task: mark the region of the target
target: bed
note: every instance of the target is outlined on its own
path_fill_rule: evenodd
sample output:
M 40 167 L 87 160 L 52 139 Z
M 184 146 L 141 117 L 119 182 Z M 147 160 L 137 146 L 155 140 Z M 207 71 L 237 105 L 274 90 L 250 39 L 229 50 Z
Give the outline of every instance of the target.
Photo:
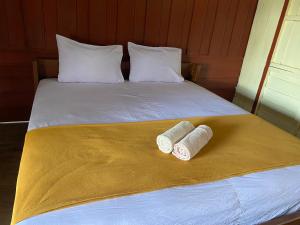
M 128 224 L 132 225 L 163 224 L 259 224 L 279 216 L 296 212 L 300 209 L 300 166 L 293 166 L 259 172 L 208 183 L 176 187 L 87 203 L 48 212 L 21 221 L 17 225 L 28 225 L 41 224 L 45 225 L 56 224 L 64 225 L 69 224 L 77 225 L 108 224 Z M 60 83 L 54 78 L 42 80 L 39 84 L 36 92 L 28 129 L 33 130 L 44 127 L 74 124 L 116 123 L 183 118 L 198 116 L 215 116 L 248 114 L 244 110 L 221 98 L 207 90 L 189 81 L 174 84 L 170 83 L 134 83 L 126 82 L 122 84 L 98 84 Z

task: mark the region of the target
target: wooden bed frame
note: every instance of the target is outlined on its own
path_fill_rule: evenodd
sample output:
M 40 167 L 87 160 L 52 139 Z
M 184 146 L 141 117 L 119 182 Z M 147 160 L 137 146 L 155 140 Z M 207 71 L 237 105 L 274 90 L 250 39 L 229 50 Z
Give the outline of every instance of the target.
M 58 59 L 37 59 L 33 61 L 33 66 L 34 86 L 36 90 L 39 80 L 46 78 L 55 78 L 58 76 L 58 72 L 59 68 Z M 187 63 L 182 63 L 182 74 L 185 79 L 193 82 L 197 84 L 199 81 L 202 66 L 201 64 Z M 129 63 L 128 61 L 124 61 L 121 66 L 124 77 L 124 79 L 128 79 L 129 73 Z
M 56 78 L 58 75 L 58 59 L 37 59 L 33 61 L 33 65 L 34 85 L 36 90 L 39 80 L 46 78 Z M 186 80 L 189 80 L 199 85 L 199 81 L 202 65 L 200 64 L 186 63 L 182 63 L 182 74 Z M 261 225 L 300 225 L 300 211 L 289 215 L 282 216 L 266 222 Z M 129 69 L 129 62 L 124 61 L 126 62 L 122 62 L 122 70 L 125 79 L 128 79 Z

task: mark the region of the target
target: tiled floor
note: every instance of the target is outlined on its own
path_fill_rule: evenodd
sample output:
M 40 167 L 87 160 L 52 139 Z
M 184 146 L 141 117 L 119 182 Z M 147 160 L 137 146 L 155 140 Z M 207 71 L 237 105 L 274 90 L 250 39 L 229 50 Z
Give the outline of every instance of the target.
M 9 225 L 11 217 L 15 188 L 17 175 L 18 173 L 18 168 L 21 156 L 24 139 L 27 128 L 27 123 L 19 123 L 15 124 L 0 124 L 0 225 Z

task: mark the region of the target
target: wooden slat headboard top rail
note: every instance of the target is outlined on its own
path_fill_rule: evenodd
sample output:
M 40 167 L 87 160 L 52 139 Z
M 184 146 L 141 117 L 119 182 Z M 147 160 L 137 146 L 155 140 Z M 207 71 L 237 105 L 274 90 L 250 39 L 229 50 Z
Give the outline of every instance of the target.
M 58 76 L 59 66 L 58 59 L 37 59 L 33 61 L 33 68 L 34 82 L 35 88 L 37 87 L 39 80 L 46 78 L 55 78 Z M 200 76 L 202 66 L 201 64 L 187 63 L 182 63 L 182 73 L 183 77 L 187 80 L 189 80 L 197 84 Z M 129 62 L 127 61 L 123 61 L 121 66 L 123 74 L 125 79 L 128 79 L 129 73 Z

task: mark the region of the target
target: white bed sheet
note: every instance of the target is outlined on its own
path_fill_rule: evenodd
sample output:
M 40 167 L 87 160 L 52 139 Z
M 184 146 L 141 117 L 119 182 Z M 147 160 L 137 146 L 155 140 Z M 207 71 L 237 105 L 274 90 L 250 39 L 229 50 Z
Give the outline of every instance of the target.
M 288 213 L 294 212 L 300 209 L 300 166 L 295 166 L 241 176 L 210 183 L 178 187 L 99 201 L 58 210 L 32 217 L 19 223 L 19 225 L 103 225 L 151 225 L 155 224 L 170 225 L 249 224 L 257 224 Z M 194 116 L 241 114 L 246 112 L 212 93 L 189 82 L 179 84 L 137 83 L 129 83 L 109 85 L 89 84 L 64 84 L 58 83 L 54 80 L 45 80 L 40 83 L 35 99 L 29 129 L 54 125 L 86 123 L 105 123 L 180 118 Z
M 35 98 L 29 123 L 29 130 L 36 128 L 57 125 L 67 124 L 98 123 L 131 122 L 136 121 L 169 119 L 199 116 L 238 114 L 247 113 L 246 111 L 221 98 L 209 91 L 191 82 L 173 83 L 146 82 L 140 83 L 128 82 L 116 84 L 59 83 L 56 79 L 45 79 L 40 82 Z

